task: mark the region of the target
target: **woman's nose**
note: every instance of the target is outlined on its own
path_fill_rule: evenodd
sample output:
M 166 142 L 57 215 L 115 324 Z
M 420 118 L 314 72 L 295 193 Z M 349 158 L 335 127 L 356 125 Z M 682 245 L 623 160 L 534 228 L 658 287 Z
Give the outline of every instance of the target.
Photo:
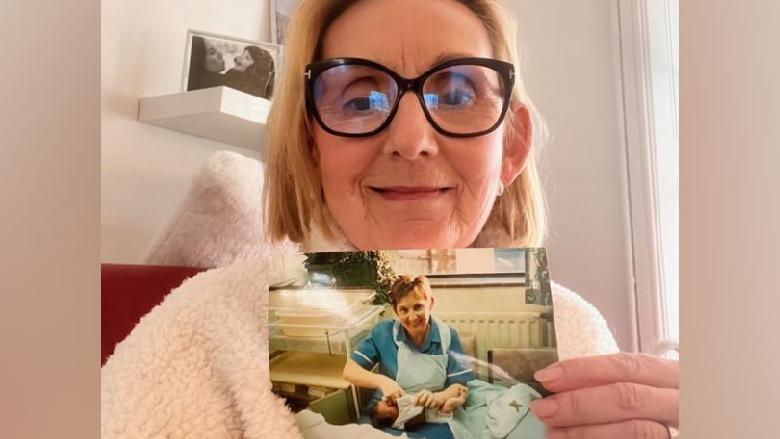
M 388 135 L 384 147 L 384 153 L 400 156 L 408 160 L 413 160 L 423 156 L 435 155 L 439 152 L 434 136 L 433 127 L 428 123 L 418 98 L 410 91 L 401 98 L 397 112 L 388 129 Z

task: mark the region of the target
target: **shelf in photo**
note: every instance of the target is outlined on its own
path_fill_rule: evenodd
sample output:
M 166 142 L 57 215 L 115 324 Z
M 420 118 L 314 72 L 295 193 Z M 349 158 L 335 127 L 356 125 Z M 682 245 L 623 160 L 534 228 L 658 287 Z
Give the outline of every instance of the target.
M 332 355 L 339 355 L 350 354 L 349 347 L 354 348 L 367 336 L 371 329 L 371 327 L 352 332 L 346 331 L 341 331 L 331 336 L 301 337 L 289 336 L 279 333 L 282 331 L 273 330 L 269 338 L 269 347 L 271 351 L 292 351 L 303 352 L 324 353 Z
M 139 104 L 138 121 L 151 124 L 230 145 L 264 151 L 265 135 L 265 127 L 271 105 L 271 100 L 253 96 L 231 88 L 222 86 L 152 97 L 141 97 Z
M 293 351 L 302 352 L 325 353 L 332 355 L 347 354 L 365 338 L 380 318 L 380 314 L 386 307 L 379 305 L 371 305 L 361 314 L 342 325 L 336 326 L 324 324 L 294 324 L 286 323 L 276 320 L 269 323 L 269 347 L 271 351 Z
M 275 382 L 292 383 L 302 385 L 341 389 L 350 388 L 350 383 L 343 379 L 343 371 L 346 360 L 346 356 L 333 356 L 321 353 L 301 352 L 286 352 L 270 359 L 269 368 L 271 380 Z

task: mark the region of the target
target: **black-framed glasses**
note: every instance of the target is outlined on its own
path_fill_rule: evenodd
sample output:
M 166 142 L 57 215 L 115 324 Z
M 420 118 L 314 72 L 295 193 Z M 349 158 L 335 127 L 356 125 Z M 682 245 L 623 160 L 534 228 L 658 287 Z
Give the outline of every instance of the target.
M 375 135 L 385 129 L 392 121 L 398 110 L 400 99 L 408 91 L 415 93 L 430 124 L 441 134 L 456 137 L 473 137 L 489 133 L 499 126 L 508 109 L 514 83 L 514 68 L 512 64 L 495 59 L 470 57 L 450 60 L 436 66 L 416 78 L 408 79 L 382 65 L 369 60 L 357 58 L 338 58 L 311 63 L 305 68 L 307 108 L 324 130 L 330 134 L 347 137 L 363 137 Z

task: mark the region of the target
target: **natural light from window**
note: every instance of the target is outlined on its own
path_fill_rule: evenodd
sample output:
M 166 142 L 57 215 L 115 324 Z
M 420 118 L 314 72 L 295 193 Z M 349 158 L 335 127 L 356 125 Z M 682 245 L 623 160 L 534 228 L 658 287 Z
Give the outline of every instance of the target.
M 661 301 L 664 341 L 679 341 L 679 174 L 678 81 L 679 61 L 678 57 L 679 35 L 679 0 L 674 0 L 647 2 L 651 53 L 650 58 L 652 81 L 652 98 L 655 144 L 654 171 L 656 207 L 661 278 Z

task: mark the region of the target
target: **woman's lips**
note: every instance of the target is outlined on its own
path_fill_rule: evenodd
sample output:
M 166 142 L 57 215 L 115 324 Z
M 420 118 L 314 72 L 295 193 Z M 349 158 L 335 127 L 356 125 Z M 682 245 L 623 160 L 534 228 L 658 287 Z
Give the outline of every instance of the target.
M 412 329 L 416 330 L 421 328 L 425 326 L 422 322 L 418 322 L 414 323 L 409 322 L 408 324 L 407 322 L 407 328 L 411 330 Z
M 397 201 L 424 200 L 433 199 L 443 195 L 452 189 L 451 187 L 408 186 L 375 187 L 370 186 L 371 190 L 386 200 Z

